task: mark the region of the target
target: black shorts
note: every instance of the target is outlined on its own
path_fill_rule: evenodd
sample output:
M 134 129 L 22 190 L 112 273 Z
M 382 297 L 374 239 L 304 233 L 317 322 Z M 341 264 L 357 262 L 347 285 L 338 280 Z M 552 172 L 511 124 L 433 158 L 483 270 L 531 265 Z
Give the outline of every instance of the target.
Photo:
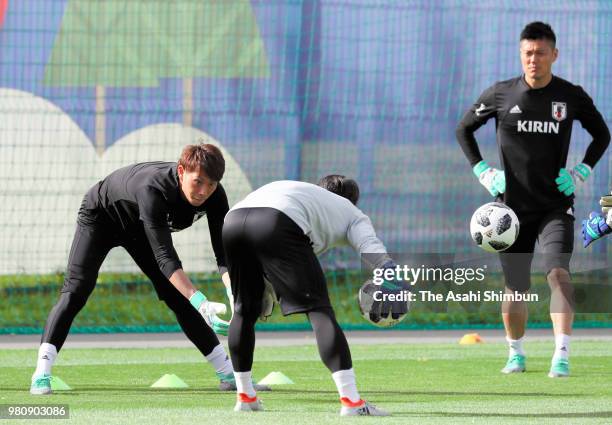
M 223 243 L 227 259 L 236 311 L 244 316 L 254 317 L 260 314 L 265 277 L 272 285 L 284 315 L 303 312 L 322 307 L 331 307 L 325 277 L 318 259 L 313 250 L 309 239 L 298 225 L 282 212 L 271 208 L 244 208 L 230 211 L 225 218 L 223 229 Z
M 87 209 L 85 198 L 78 214 L 77 225 L 69 256 L 65 279 L 61 292 L 68 292 L 87 297 L 91 294 L 95 287 L 100 268 L 109 251 L 115 247 L 121 246 L 126 250 L 145 275 L 150 279 L 160 300 L 164 300 L 170 295 L 174 297 L 178 291 L 165 276 L 161 271 L 143 229 L 141 233 L 130 235 L 123 234 L 108 218 L 104 213 L 96 209 Z
M 500 253 L 500 259 L 506 282 L 506 287 L 514 291 L 525 292 L 531 287 L 531 266 L 534 255 L 535 244 L 537 240 L 541 253 L 537 254 L 541 259 L 543 271 L 547 274 L 554 268 L 562 268 L 569 272 L 571 255 L 573 251 L 574 233 L 574 220 L 573 209 L 561 208 L 543 213 L 518 215 L 520 225 L 519 236 L 513 245 L 505 251 Z

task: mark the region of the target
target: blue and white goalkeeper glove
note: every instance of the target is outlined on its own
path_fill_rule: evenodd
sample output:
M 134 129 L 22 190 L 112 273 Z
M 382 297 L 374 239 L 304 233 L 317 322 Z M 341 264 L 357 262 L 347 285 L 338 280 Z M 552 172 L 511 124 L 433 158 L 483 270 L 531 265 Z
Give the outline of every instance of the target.
M 582 163 L 577 165 L 573 169 L 569 170 L 565 168 L 561 168 L 558 177 L 554 180 L 560 192 L 567 196 L 574 194 L 581 185 L 587 180 L 591 173 L 592 169 L 586 164 Z
M 223 303 L 210 302 L 202 292 L 196 291 L 189 299 L 189 300 L 193 307 L 197 309 L 204 319 L 207 324 L 211 327 L 216 334 L 227 336 L 229 326 L 229 322 L 221 319 L 216 314 L 224 314 L 226 311 L 226 307 Z
M 505 192 L 506 188 L 505 175 L 503 171 L 495 168 L 490 167 L 485 160 L 481 161 L 473 167 L 473 172 L 483 186 L 488 190 L 491 195 L 495 197 Z
M 594 241 L 612 232 L 612 192 L 611 195 L 605 195 L 601 197 L 600 202 L 602 214 L 595 212 L 591 212 L 588 219 L 582 221 L 582 225 L 583 243 L 585 248 Z
M 606 221 L 605 217 L 595 211 L 590 213 L 588 220 L 583 220 L 582 225 L 583 245 L 585 248 L 591 243 L 603 237 L 608 234 L 612 233 L 612 227 Z

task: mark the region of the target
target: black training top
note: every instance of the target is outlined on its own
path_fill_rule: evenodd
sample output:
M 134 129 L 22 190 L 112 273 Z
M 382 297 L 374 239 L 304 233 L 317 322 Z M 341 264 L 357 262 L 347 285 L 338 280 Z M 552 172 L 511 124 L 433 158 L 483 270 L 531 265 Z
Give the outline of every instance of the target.
M 582 88 L 560 78 L 554 76 L 549 84 L 541 89 L 531 89 L 522 77 L 499 82 L 483 92 L 476 102 L 467 112 L 457 127 L 456 136 L 472 167 L 482 160 L 474 135 L 475 131 L 491 118 L 495 118 L 498 149 L 506 180 L 505 203 L 518 212 L 536 212 L 562 207 L 570 207 L 573 203 L 573 196 L 567 197 L 558 190 L 555 181 L 561 168 L 566 166 L 573 121 L 577 119 L 593 138 L 582 161 L 592 168 L 605 152 L 610 140 L 610 134 L 605 122 L 590 98 Z
M 226 272 L 226 264 L 221 235 L 224 218 L 229 209 L 227 197 L 221 184 L 201 206 L 195 207 L 188 203 L 181 195 L 177 171 L 177 163 L 167 162 L 146 162 L 132 165 L 118 169 L 91 188 L 86 196 L 85 208 L 103 210 L 109 219 L 123 234 L 136 235 L 144 232 L 150 244 L 159 266 L 164 275 L 169 278 L 177 269 L 182 268 L 181 263 L 172 243 L 171 232 L 179 231 L 189 227 L 203 216 L 207 215 L 212 245 L 220 273 Z

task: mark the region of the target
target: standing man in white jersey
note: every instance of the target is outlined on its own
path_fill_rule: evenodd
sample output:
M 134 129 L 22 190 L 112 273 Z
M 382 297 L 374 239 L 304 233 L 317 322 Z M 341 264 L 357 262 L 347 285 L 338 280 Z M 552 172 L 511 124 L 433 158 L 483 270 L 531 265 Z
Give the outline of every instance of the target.
M 605 122 L 590 98 L 582 88 L 552 74 L 552 66 L 558 56 L 555 34 L 549 25 L 541 22 L 532 22 L 523 29 L 520 38 L 520 54 L 523 76 L 496 83 L 483 92 L 458 125 L 457 138 L 476 176 L 493 197 L 497 197 L 517 213 L 521 226 L 518 238 L 510 248 L 500 254 L 508 292 L 527 292 L 530 287 L 530 274 L 535 242 L 537 241 L 545 257 L 547 280 L 551 290 L 550 314 L 555 337 L 555 346 L 549 377 L 569 377 L 569 345 L 573 321 L 573 291 L 570 279 L 569 263 L 573 247 L 574 233 L 573 201 L 575 192 L 586 181 L 595 165 L 605 152 L 610 140 L 610 134 Z M 509 301 L 502 304 L 502 315 L 509 348 L 509 357 L 502 373 L 524 372 L 526 368 L 523 341 L 527 320 L 527 308 L 524 301 Z M 502 170 L 491 167 L 483 160 L 474 136 L 475 131 L 491 118 L 495 118 L 498 148 Z M 572 168 L 566 168 L 572 129 L 573 120 L 578 120 L 593 138 L 587 149 L 581 162 Z
M 259 188 L 233 207 L 226 216 L 222 235 L 235 303 L 235 311 L 230 326 L 228 342 L 236 379 L 238 398 L 235 411 L 263 410 L 252 385 L 251 374 L 255 341 L 255 322 L 268 305 L 262 305 L 267 280 L 271 285 L 284 315 L 305 313 L 313 326 L 321 359 L 331 372 L 340 396 L 342 417 L 359 415 L 386 416 L 388 413 L 361 399 L 357 387 L 347 340 L 336 320 L 328 295 L 325 277 L 316 255 L 336 246 L 351 245 L 358 253 L 375 253 L 375 267 L 385 268 L 392 264 L 384 245 L 377 237 L 369 218 L 355 206 L 360 195 L 356 182 L 339 175 L 331 175 L 322 179 L 318 185 L 294 181 L 277 181 Z M 391 311 L 390 306 L 382 306 L 381 311 Z

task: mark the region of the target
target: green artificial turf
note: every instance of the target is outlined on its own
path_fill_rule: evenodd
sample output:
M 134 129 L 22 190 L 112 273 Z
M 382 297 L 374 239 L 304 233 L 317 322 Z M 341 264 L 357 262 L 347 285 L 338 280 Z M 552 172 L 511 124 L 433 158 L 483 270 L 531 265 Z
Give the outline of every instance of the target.
M 70 420 L 54 420 L 49 423 L 92 424 L 250 424 L 303 424 L 342 423 L 356 420 L 360 423 L 435 424 L 612 424 L 612 342 L 577 341 L 572 344 L 571 377 L 567 379 L 549 379 L 547 375 L 553 343 L 533 342 L 526 344 L 528 357 L 526 373 L 508 376 L 498 373 L 505 361 L 506 347 L 501 343 L 466 346 L 455 344 L 395 344 L 355 345 L 351 347 L 359 388 L 363 397 L 392 412 L 391 418 L 340 418 L 337 392 L 329 373 L 321 363 L 315 346 L 263 347 L 256 349 L 254 375 L 257 380 L 272 371 L 281 371 L 293 380 L 296 384 L 274 387 L 273 393 L 260 393 L 266 412 L 232 413 L 235 394 L 218 392 L 216 377 L 197 350 L 189 348 L 145 349 L 64 349 L 52 371 L 72 387 L 73 391 L 57 392 L 50 396 L 29 396 L 28 389 L 36 355 L 35 350 L 1 350 L 0 355 L 0 404 L 24 403 L 69 404 Z M 185 389 L 150 389 L 150 385 L 166 373 L 179 375 L 190 387 Z M 27 423 L 44 423 L 49 421 L 37 420 Z

